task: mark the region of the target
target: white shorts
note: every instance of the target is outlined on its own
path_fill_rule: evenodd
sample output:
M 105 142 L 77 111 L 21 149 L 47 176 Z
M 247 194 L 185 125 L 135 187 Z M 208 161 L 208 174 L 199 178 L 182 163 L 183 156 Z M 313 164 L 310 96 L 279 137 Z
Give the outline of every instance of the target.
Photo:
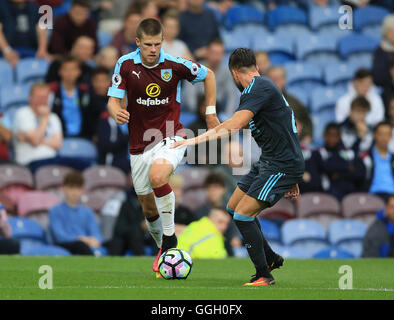
M 146 195 L 153 192 L 149 179 L 149 172 L 151 164 L 157 159 L 164 159 L 170 162 L 173 166 L 173 173 L 183 158 L 185 153 L 186 147 L 182 148 L 170 149 L 169 147 L 176 141 L 184 140 L 184 138 L 177 136 L 173 137 L 167 137 L 157 144 L 151 149 L 141 154 L 134 155 L 130 155 L 131 174 L 135 191 L 137 195 Z

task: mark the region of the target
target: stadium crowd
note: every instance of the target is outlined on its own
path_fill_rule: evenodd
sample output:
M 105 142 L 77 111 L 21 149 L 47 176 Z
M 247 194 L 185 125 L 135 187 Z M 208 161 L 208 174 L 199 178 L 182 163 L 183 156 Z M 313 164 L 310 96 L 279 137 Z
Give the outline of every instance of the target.
M 229 118 L 237 106 L 240 95 L 228 70 L 226 60 L 231 49 L 246 44 L 236 35 L 253 36 L 269 43 L 271 37 L 295 40 L 289 53 L 283 46 L 254 46 L 260 73 L 269 77 L 281 90 L 294 111 L 300 140 L 306 164 L 301 193 L 326 193 L 340 203 L 353 193 L 371 194 L 386 202 L 385 208 L 381 205 L 374 221 L 368 220 L 368 230 L 364 229 L 364 256 L 394 256 L 394 220 L 393 216 L 394 168 L 394 19 L 392 2 L 383 0 L 359 1 L 309 0 L 297 1 L 275 0 L 248 1 L 160 0 L 72 0 L 5 0 L 0 3 L 0 109 L 1 113 L 0 140 L 1 180 L 14 164 L 27 168 L 33 178 L 44 169 L 60 166 L 76 170 L 61 175 L 56 188 L 40 188 L 56 195 L 59 200 L 47 207 L 49 214 L 36 220 L 48 231 L 46 242 L 58 245 L 66 250 L 50 251 L 56 254 L 137 255 L 154 254 L 155 246 L 148 234 L 144 217 L 131 185 L 128 152 L 129 133 L 126 125 L 118 126 L 107 111 L 107 91 L 115 64 L 119 57 L 136 49 L 136 28 L 141 20 L 150 17 L 159 19 L 164 25 L 163 49 L 171 55 L 199 61 L 215 72 L 217 86 L 217 109 L 220 120 Z M 184 164 L 170 182 L 177 199 L 175 219 L 180 248 L 190 251 L 193 246 L 194 257 L 246 256 L 241 237 L 223 209 L 236 185 L 239 175 L 234 175 L 233 169 L 243 167 L 244 160 L 256 161 L 259 157 L 257 146 L 253 143 L 249 155 L 240 141 L 233 139 L 215 148 L 195 153 L 196 165 Z M 355 49 L 352 58 L 344 58 L 340 48 L 320 48 L 307 58 L 299 55 L 298 39 L 314 35 L 323 39 L 335 29 L 317 30 L 311 26 L 312 20 L 281 21 L 275 13 L 285 8 L 305 15 L 331 8 L 335 11 L 340 4 L 352 5 L 354 12 L 371 7 L 384 14 L 378 21 L 370 19 L 372 27 L 353 31 L 339 29 L 337 19 L 333 25 L 340 37 L 355 35 L 371 36 L 376 47 Z M 19 203 L 27 200 L 25 193 L 38 188 L 37 181 L 26 187 L 10 178 L 10 184 L 0 180 L 0 237 L 0 253 L 32 253 L 36 247 L 31 243 L 23 249 L 13 236 L 6 216 L 21 216 Z M 79 204 L 88 179 L 84 172 L 96 165 L 115 167 L 127 178 L 124 188 L 86 202 L 91 207 Z M 181 122 L 194 133 L 206 128 L 203 85 L 192 85 L 186 82 L 182 86 Z M 306 69 L 323 70 L 328 59 L 346 69 L 343 77 L 329 83 L 327 73 L 316 78 Z M 40 28 L 38 7 L 42 5 L 52 5 L 54 15 L 53 30 Z M 230 161 L 225 164 L 206 164 L 211 152 Z M 186 173 L 197 166 L 205 173 L 200 177 L 188 177 Z M 274 226 L 281 227 L 285 222 L 280 219 L 273 219 Z M 245 34 L 246 30 L 263 30 L 262 34 Z M 192 179 L 200 180 L 198 185 L 189 185 Z M 208 236 L 209 240 L 194 246 Z

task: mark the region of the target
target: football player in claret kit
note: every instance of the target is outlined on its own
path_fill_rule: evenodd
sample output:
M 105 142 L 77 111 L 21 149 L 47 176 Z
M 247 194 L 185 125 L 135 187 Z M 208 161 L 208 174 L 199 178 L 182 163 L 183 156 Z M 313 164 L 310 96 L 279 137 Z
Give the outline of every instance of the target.
M 148 229 L 159 249 L 158 253 L 152 267 L 153 271 L 158 274 L 158 259 L 163 251 L 177 246 L 177 239 L 175 235 L 174 222 L 175 196 L 169 184 L 169 178 L 181 161 L 185 153 L 185 148 L 171 149 L 170 146 L 176 141 L 184 140 L 185 136 L 183 125 L 179 122 L 180 114 L 180 100 L 181 80 L 185 79 L 194 84 L 203 80 L 204 84 L 207 106 L 206 111 L 206 118 L 208 129 L 215 127 L 219 124 L 215 109 L 216 99 L 216 80 L 213 72 L 199 63 L 167 55 L 161 48 L 163 37 L 162 25 L 155 19 L 145 19 L 138 25 L 136 42 L 138 46 L 137 50 L 121 57 L 116 64 L 112 80 L 112 85 L 108 91 L 109 100 L 108 105 L 109 112 L 118 124 L 128 123 L 130 139 L 130 160 L 133 185 L 144 213 Z M 127 96 L 127 107 L 125 102 Z
M 280 90 L 268 77 L 259 74 L 254 53 L 251 49 L 238 48 L 229 57 L 229 67 L 235 83 L 241 92 L 240 105 L 232 117 L 218 126 L 197 137 L 174 143 L 171 148 L 184 147 L 227 136 L 243 128 L 248 125 L 255 140 L 261 150 L 260 160 L 253 164 L 248 174 L 242 177 L 228 203 L 227 210 L 233 217 L 234 221 L 243 237 L 247 250 L 256 270 L 256 274 L 244 286 L 264 286 L 276 283 L 270 271 L 283 265 L 283 258 L 272 250 L 261 231 L 259 222 L 256 216 L 264 209 L 272 206 L 283 197 L 295 199 L 299 196 L 298 184 L 302 179 L 304 171 L 304 161 L 298 139 L 295 120 L 293 112 Z

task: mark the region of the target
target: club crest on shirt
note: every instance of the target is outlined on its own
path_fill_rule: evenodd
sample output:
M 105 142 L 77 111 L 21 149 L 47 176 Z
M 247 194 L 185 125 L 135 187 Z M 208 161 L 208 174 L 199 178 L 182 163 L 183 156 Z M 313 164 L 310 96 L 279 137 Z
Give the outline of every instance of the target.
M 114 75 L 113 73 L 112 80 L 112 84 L 117 87 L 118 86 L 121 84 L 122 80 L 122 78 L 120 74 L 116 73 Z
M 191 67 L 191 71 L 192 75 L 197 75 L 199 70 L 199 68 L 197 64 L 196 63 L 192 63 Z
M 167 81 L 165 82 L 169 82 L 172 78 L 172 69 L 161 69 L 161 76 L 162 80 Z

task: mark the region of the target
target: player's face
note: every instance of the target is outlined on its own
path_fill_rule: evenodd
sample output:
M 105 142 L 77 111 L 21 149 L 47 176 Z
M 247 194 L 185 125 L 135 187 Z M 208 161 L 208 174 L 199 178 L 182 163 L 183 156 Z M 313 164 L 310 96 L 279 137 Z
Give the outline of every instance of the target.
M 164 36 L 161 34 L 153 36 L 143 35 L 142 39 L 136 38 L 136 42 L 140 49 L 141 57 L 143 63 L 148 66 L 153 66 L 157 64 L 159 59 L 161 47 L 162 45 L 163 37 Z
M 231 71 L 233 79 L 233 80 L 236 86 L 240 91 L 241 93 L 244 89 L 244 88 L 241 83 L 239 79 L 239 73 L 237 71 L 233 70 Z

